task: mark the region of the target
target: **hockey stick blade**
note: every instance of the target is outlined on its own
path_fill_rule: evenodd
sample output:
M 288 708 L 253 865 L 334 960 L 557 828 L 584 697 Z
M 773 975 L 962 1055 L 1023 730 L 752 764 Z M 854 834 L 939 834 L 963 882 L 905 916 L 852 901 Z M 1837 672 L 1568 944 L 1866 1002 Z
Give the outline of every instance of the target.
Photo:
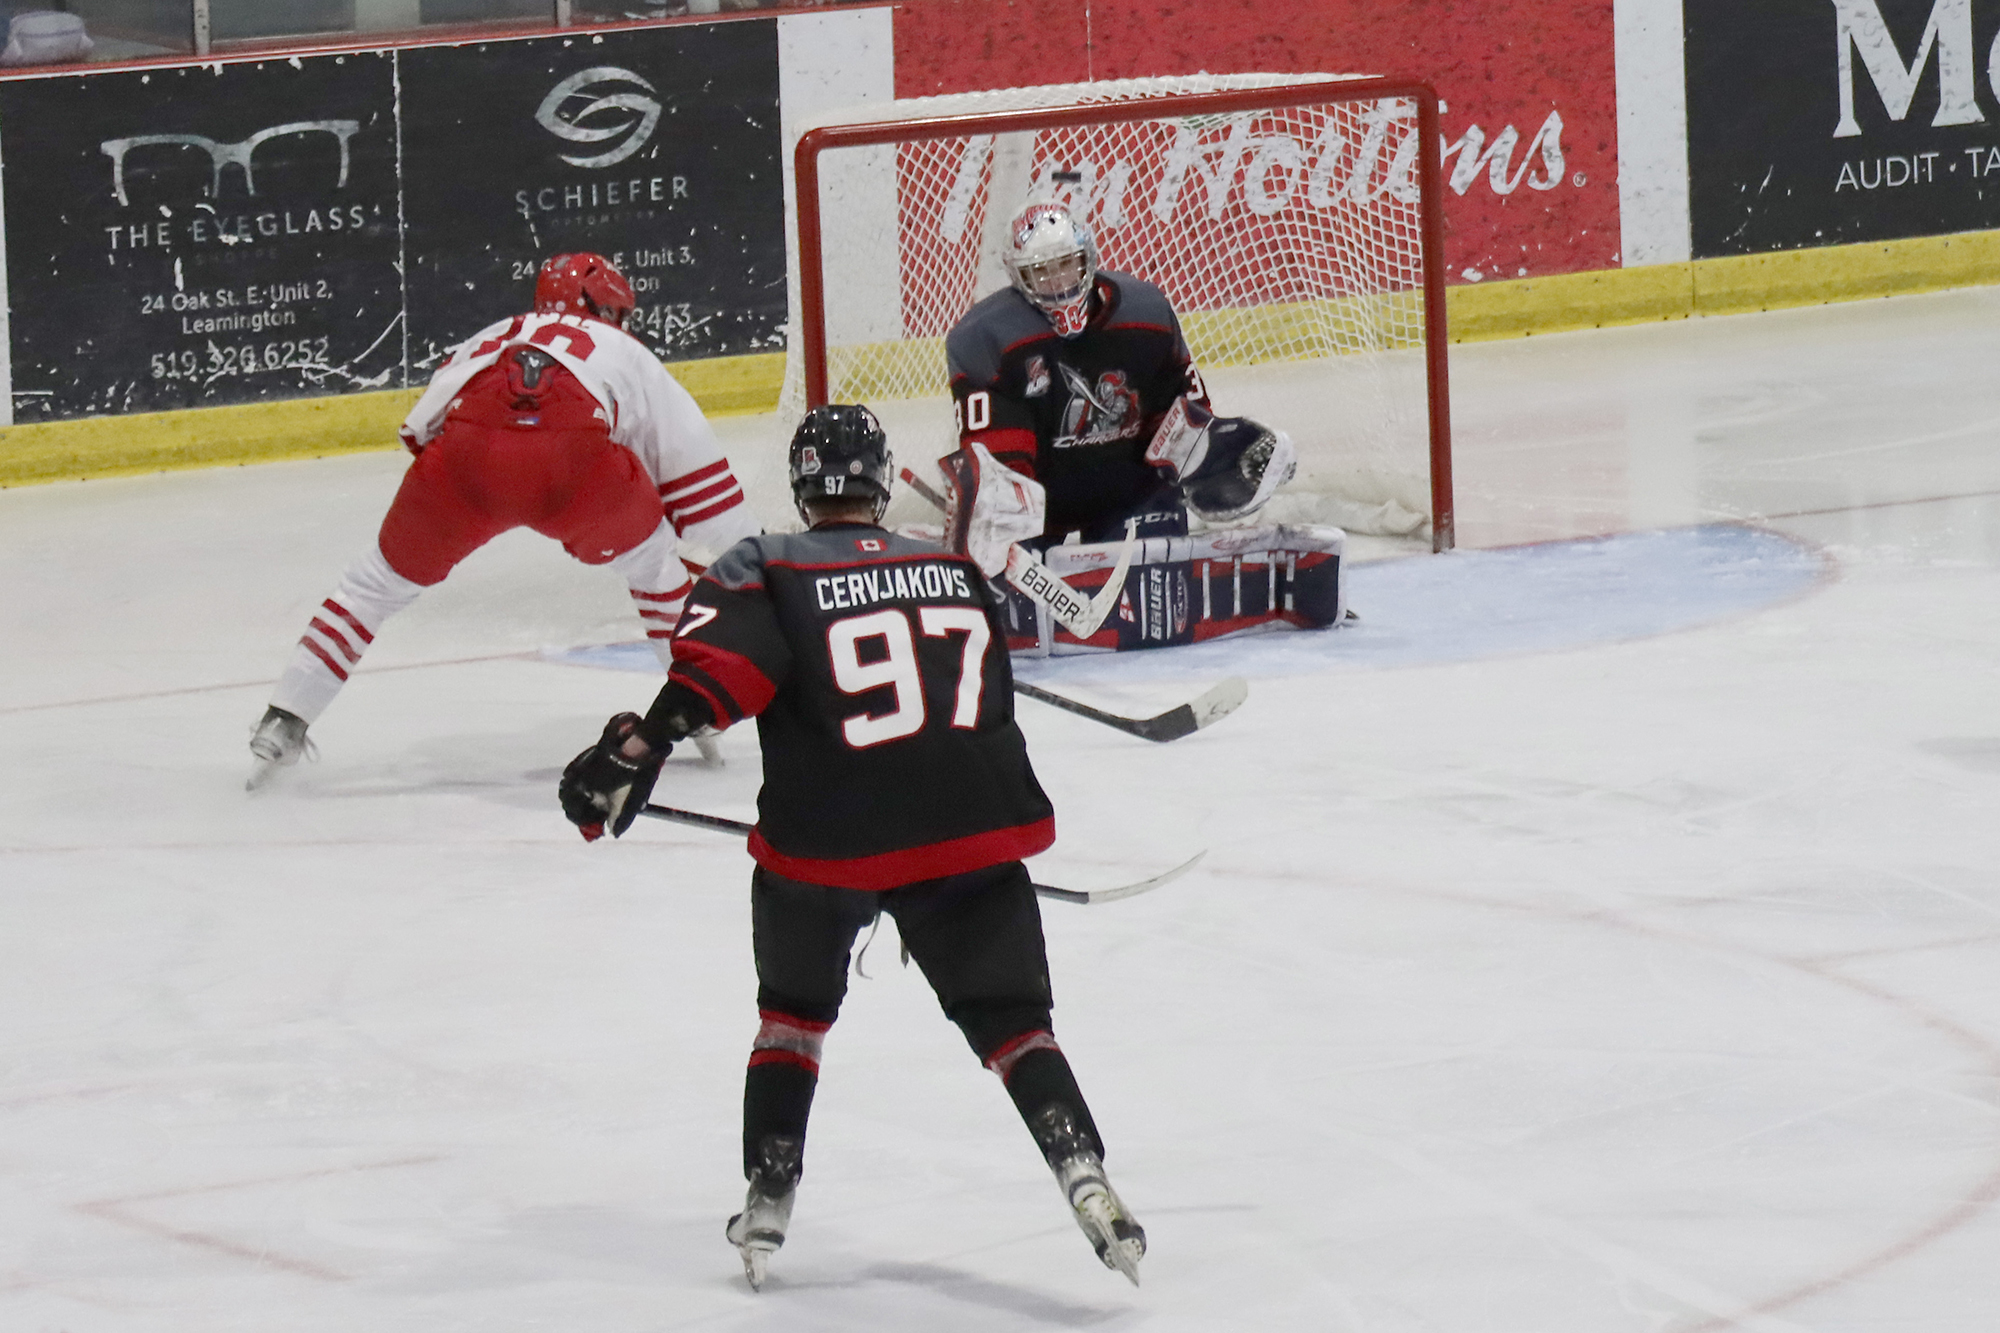
M 1119 900 L 1147 892 L 1182 876 L 1207 854 L 1203 851 L 1178 867 L 1138 883 L 1098 890 L 1073 890 L 1036 883 L 1032 885 L 1037 894 L 1062 901 L 1087 905 Z M 742 821 L 649 803 L 641 808 L 640 813 L 650 818 L 747 836 L 754 826 Z
M 1178 879 L 1196 866 L 1206 855 L 1205 849 L 1180 865 L 1152 878 L 1134 883 L 1105 889 L 1083 891 L 1059 888 L 1037 883 L 1033 885 L 1038 894 L 1063 901 L 1092 905 L 1133 897 L 1150 891 Z
M 1134 718 L 1108 712 L 1017 680 L 1014 690 L 1025 696 L 1153 742 L 1164 743 L 1179 739 L 1207 726 L 1231 713 L 1247 699 L 1247 684 L 1242 678 L 1228 678 L 1193 700 L 1151 717 Z
M 1079 640 L 1086 640 L 1098 632 L 1122 596 L 1125 575 L 1137 542 L 1135 522 L 1128 520 L 1126 540 L 1114 569 L 1097 595 L 1087 599 L 1018 544 L 1010 547 L 1005 572 L 1014 587 L 1049 610 L 1052 616 Z M 906 484 L 928 503 L 943 512 L 949 512 L 945 498 L 916 475 L 910 468 L 902 467 L 899 474 Z

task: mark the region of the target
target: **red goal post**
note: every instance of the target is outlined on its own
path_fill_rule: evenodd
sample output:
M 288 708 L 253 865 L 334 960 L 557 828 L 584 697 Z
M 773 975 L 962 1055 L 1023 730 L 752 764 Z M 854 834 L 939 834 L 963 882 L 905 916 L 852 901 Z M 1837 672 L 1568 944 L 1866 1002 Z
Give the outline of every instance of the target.
M 1450 550 L 1454 539 L 1438 96 L 1420 80 L 1342 76 L 1205 76 L 899 101 L 860 109 L 800 133 L 793 156 L 797 243 L 791 353 L 783 413 L 833 401 L 865 401 L 885 415 L 900 450 L 891 402 L 944 396 L 943 332 L 995 285 L 994 228 L 1030 198 L 1063 197 L 1095 231 L 1105 267 L 1135 273 L 1167 291 L 1220 413 L 1255 417 L 1288 430 L 1300 448 L 1301 473 L 1282 521 L 1331 521 L 1354 530 L 1413 533 L 1427 528 L 1433 551 Z M 830 338 L 830 324 L 854 315 L 852 298 L 829 311 L 829 264 L 874 264 L 875 280 L 855 287 L 883 307 L 850 338 Z M 892 181 L 893 210 L 876 189 L 829 180 L 829 155 L 876 148 L 874 184 Z M 1006 106 L 1006 98 L 1039 95 L 1053 105 Z M 873 227 L 848 221 L 848 211 L 875 214 Z M 950 446 L 926 419 L 939 453 Z

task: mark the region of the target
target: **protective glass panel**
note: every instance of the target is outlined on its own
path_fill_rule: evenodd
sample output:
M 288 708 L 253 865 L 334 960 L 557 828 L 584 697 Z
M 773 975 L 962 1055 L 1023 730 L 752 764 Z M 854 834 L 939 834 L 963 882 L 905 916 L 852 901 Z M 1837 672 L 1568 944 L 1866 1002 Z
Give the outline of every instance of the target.
M 551 21 L 554 13 L 552 0 L 422 0 L 419 17 L 421 23 L 427 25 L 529 20 Z
M 352 31 L 355 27 L 357 0 L 211 0 L 211 36 L 218 41 Z
M 8 49 L 0 64 L 19 65 L 131 59 L 188 52 L 191 48 L 191 0 L 70 0 L 61 16 L 51 14 L 52 4 L 20 0 L 16 3 L 0 3 L 0 40 Z M 75 31 L 49 28 L 52 21 Z M 18 28 L 13 21 L 19 16 L 26 21 Z

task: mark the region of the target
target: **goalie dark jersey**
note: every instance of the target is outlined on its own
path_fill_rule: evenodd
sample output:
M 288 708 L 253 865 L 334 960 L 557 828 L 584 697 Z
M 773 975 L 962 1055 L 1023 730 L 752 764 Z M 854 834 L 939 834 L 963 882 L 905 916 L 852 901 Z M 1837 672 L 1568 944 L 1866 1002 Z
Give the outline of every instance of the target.
M 1084 333 L 1070 340 L 1057 336 L 1047 317 L 1010 286 L 980 301 L 948 332 L 946 350 L 961 444 L 978 440 L 1002 463 L 1041 482 L 1047 491 L 1047 535 L 1053 537 L 1124 516 L 1165 491 L 1163 478 L 1142 458 L 1159 420 L 1177 398 L 1190 393 L 1206 406 L 1206 392 L 1193 366 L 1175 314 L 1161 290 L 1131 275 L 1102 270 L 1096 280 L 1097 307 Z
M 967 558 L 865 524 L 828 524 L 805 533 L 748 537 L 723 554 L 698 582 L 676 634 L 671 679 L 707 699 L 720 726 L 757 716 L 765 775 L 750 850 L 755 861 L 787 879 L 876 891 L 1016 860 L 1045 850 L 1054 841 L 1053 809 L 1033 773 L 1013 714 L 1011 673 L 1003 634 L 993 621 L 985 582 Z

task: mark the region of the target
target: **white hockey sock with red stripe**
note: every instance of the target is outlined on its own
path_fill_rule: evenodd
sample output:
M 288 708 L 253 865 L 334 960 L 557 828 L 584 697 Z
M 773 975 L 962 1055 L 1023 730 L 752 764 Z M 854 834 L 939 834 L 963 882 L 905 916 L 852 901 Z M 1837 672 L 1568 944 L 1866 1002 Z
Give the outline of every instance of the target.
M 726 459 L 720 459 L 660 485 L 659 491 L 665 516 L 678 531 L 685 532 L 726 514 L 744 503 L 744 493 Z
M 693 583 L 676 552 L 677 543 L 673 528 L 665 519 L 647 540 L 609 562 L 626 580 L 650 645 L 664 668 L 671 667 L 671 639 Z
M 270 700 L 272 706 L 291 712 L 309 723 L 315 722 L 334 699 L 383 623 L 391 616 L 411 604 L 425 589 L 392 570 L 378 547 L 373 547 L 349 566 L 335 592 L 317 608 Z

